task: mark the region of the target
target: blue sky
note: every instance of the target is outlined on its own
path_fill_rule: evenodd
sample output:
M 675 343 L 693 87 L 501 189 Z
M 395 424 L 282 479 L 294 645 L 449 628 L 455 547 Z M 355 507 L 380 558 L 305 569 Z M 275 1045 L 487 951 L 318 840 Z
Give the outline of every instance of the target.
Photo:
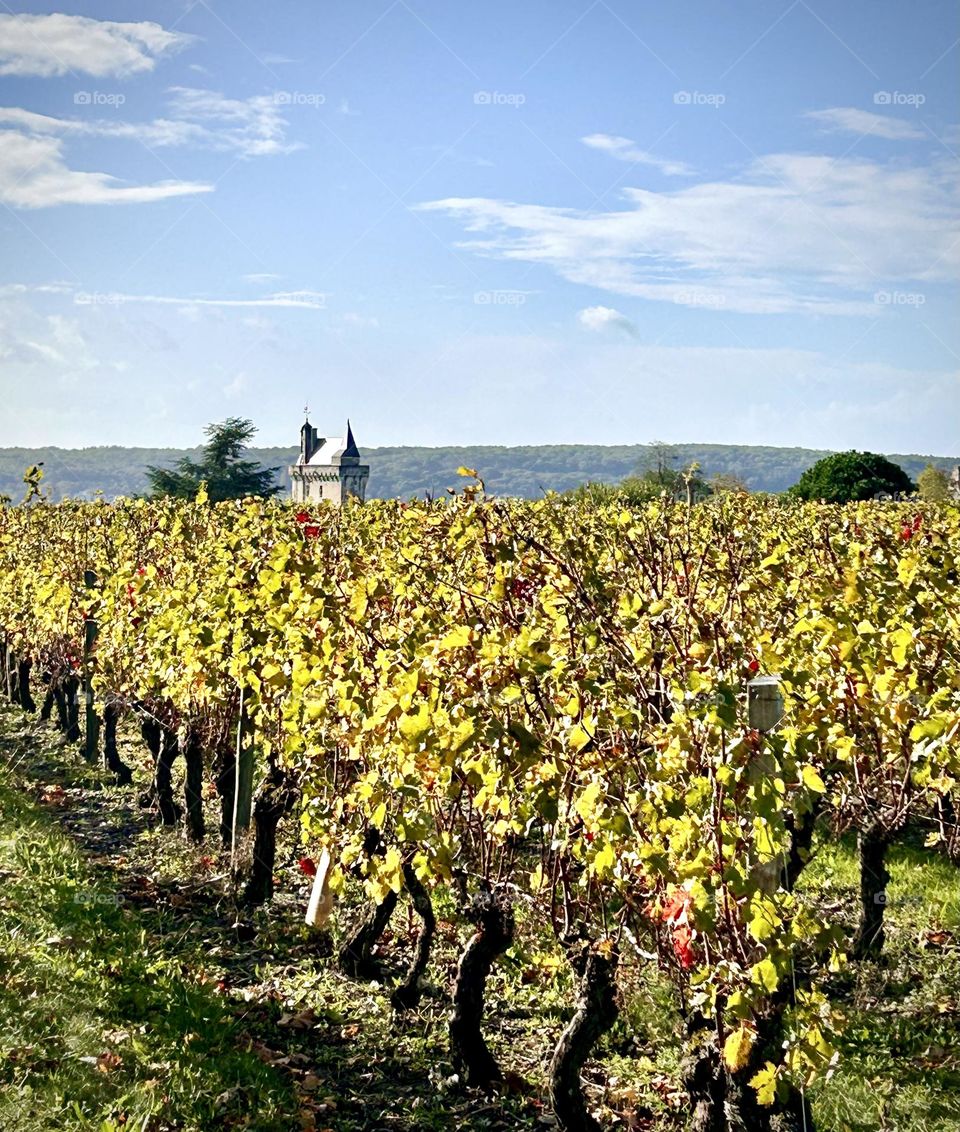
M 0 445 L 191 444 L 207 422 L 235 414 L 255 419 L 261 443 L 295 443 L 305 399 L 320 433 L 338 431 L 349 414 L 361 444 L 728 442 L 955 454 L 960 448 L 960 343 L 955 316 L 960 269 L 958 19 L 953 4 L 936 2 L 749 0 L 737 3 L 550 0 L 474 5 L 441 0 L 258 3 L 23 4 L 0 15 Z

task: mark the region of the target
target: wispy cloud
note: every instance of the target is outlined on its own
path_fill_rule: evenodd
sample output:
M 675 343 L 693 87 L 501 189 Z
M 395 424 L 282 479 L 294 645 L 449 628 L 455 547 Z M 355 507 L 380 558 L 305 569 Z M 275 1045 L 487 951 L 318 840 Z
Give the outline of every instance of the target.
M 628 138 L 600 133 L 596 133 L 582 138 L 583 144 L 606 153 L 616 159 L 632 164 L 640 164 L 652 167 L 669 176 L 689 176 L 695 172 L 692 167 L 683 162 L 663 158 L 637 146 L 635 142 Z
M 296 308 L 316 310 L 325 310 L 327 297 L 325 293 L 306 290 L 301 291 L 277 292 L 264 296 L 250 299 L 134 294 L 115 292 L 96 294 L 77 291 L 74 295 L 74 302 L 78 305 L 142 304 L 167 305 L 185 308 L 196 307 L 237 308 Z
M 946 160 L 924 167 L 794 154 L 774 154 L 752 162 L 736 180 L 700 183 L 671 193 L 626 188 L 620 211 L 579 210 L 485 198 L 453 198 L 428 202 L 419 207 L 449 216 L 475 237 L 457 244 L 480 256 L 545 265 L 565 279 L 617 294 L 690 305 L 702 305 L 729 311 L 764 313 L 799 311 L 876 316 L 879 310 L 871 298 L 878 289 L 899 282 L 933 283 L 960 279 L 960 203 L 955 173 Z
M 172 53 L 193 41 L 194 37 L 178 32 L 167 31 L 159 24 L 145 21 L 125 23 L 92 19 L 84 16 L 55 13 L 46 15 L 18 14 L 0 14 L 0 75 L 51 77 L 72 73 L 83 73 L 98 77 L 110 76 L 121 77 L 152 70 L 160 57 Z
M 171 88 L 171 113 L 175 119 L 194 125 L 194 139 L 212 148 L 232 150 L 245 157 L 265 156 L 290 153 L 302 147 L 302 143 L 286 141 L 287 121 L 280 112 L 284 102 L 276 95 L 255 96 L 247 99 L 232 99 L 213 91 L 184 87 Z
M 247 308 L 298 308 L 320 310 L 325 308 L 328 294 L 311 290 L 283 291 L 248 299 L 229 297 L 158 295 L 129 293 L 116 291 L 87 291 L 72 284 L 57 282 L 38 284 L 17 282 L 0 285 L 0 298 L 14 298 L 31 294 L 49 294 L 68 297 L 77 306 L 118 306 L 122 304 L 140 304 L 169 305 L 184 308 L 198 307 Z M 276 275 L 246 276 L 247 280 L 274 279 Z
M 818 123 L 829 132 L 871 135 L 890 140 L 915 140 L 924 139 L 929 136 L 923 128 L 907 120 L 866 111 L 856 108 L 845 107 L 825 109 L 809 112 L 804 116 Z
M 272 96 L 255 96 L 246 100 L 230 99 L 217 92 L 176 86 L 169 91 L 169 116 L 145 122 L 131 122 L 115 119 L 63 118 L 40 114 L 21 108 L 0 108 L 0 126 L 12 126 L 36 135 L 95 136 L 135 140 L 152 147 L 191 146 L 232 152 L 246 158 L 290 153 L 302 146 L 286 140 L 287 121 L 282 115 L 279 102 Z

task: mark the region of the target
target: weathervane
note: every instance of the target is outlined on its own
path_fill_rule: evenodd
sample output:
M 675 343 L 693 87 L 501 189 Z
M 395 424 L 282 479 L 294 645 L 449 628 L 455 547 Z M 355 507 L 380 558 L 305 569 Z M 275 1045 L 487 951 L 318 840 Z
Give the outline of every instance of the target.
M 309 408 L 308 404 L 305 404 L 304 408 L 305 418 L 309 419 L 308 418 L 309 414 Z

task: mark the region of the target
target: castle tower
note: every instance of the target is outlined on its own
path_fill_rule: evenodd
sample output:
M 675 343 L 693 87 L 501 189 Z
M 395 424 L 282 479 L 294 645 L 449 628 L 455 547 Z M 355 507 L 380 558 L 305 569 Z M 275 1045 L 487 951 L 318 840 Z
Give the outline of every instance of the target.
M 307 419 L 301 429 L 300 452 L 297 463 L 288 469 L 292 482 L 292 497 L 294 502 L 307 503 L 328 500 L 338 505 L 346 498 L 352 497 L 364 502 L 367 481 L 369 476 L 369 466 L 363 464 L 348 419 L 345 437 L 321 438 Z

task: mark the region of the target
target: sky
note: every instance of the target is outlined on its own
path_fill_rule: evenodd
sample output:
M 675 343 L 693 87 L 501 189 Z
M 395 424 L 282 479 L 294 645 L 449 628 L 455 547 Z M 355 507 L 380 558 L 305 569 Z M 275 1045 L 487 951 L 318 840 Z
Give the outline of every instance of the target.
M 361 445 L 713 442 L 955 455 L 960 451 L 960 337 L 956 317 L 960 268 L 960 19 L 951 2 L 756 0 L 524 0 L 325 0 L 98 3 L 0 6 L 0 446 L 195 445 L 209 421 L 249 416 L 263 445 L 296 444 L 305 403 L 321 435 L 339 434 L 348 415 Z

